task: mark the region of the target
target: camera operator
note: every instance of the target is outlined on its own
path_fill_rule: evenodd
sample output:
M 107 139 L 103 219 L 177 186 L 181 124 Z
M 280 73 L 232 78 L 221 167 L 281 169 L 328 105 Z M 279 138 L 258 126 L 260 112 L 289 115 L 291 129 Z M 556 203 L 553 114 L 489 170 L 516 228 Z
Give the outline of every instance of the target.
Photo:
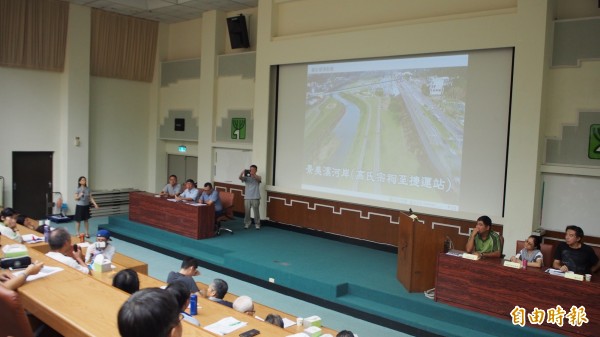
M 102 229 L 97 231 L 97 241 L 89 246 L 86 253 L 85 258 L 86 263 L 91 263 L 97 255 L 102 254 L 104 258 L 112 261 L 112 259 L 115 253 L 115 247 L 109 243 L 110 239 L 110 231 Z

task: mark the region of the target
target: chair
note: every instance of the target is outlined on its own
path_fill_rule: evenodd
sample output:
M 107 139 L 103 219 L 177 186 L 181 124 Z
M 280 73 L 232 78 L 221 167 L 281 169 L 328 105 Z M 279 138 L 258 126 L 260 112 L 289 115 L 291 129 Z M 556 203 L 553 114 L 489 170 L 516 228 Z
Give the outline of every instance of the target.
M 543 255 L 543 267 L 547 268 L 552 267 L 553 261 L 553 247 L 551 244 L 541 243 L 540 245 L 540 249 Z M 522 240 L 517 240 L 516 247 L 516 253 L 519 253 L 524 247 L 524 241 Z
M 233 212 L 234 194 L 230 192 L 223 191 L 219 191 L 219 197 L 221 201 L 223 209 L 222 208 L 222 213 L 216 220 L 215 235 L 220 235 L 222 231 L 228 231 L 233 235 L 234 231 L 221 225 L 222 222 L 234 219 Z
M 34 335 L 28 319 L 19 299 L 17 293 L 0 285 L 0 316 L 3 322 L 0 326 L 0 336 L 14 336 L 33 337 Z

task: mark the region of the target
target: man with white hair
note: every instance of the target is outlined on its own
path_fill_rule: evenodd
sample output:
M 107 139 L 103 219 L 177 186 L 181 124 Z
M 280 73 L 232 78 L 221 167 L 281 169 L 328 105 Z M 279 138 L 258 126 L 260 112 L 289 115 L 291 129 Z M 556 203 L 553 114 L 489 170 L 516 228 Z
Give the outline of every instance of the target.
M 239 312 L 252 316 L 254 316 L 255 311 L 252 299 L 248 296 L 243 295 L 243 296 L 238 297 L 233 303 L 233 309 L 234 309 Z

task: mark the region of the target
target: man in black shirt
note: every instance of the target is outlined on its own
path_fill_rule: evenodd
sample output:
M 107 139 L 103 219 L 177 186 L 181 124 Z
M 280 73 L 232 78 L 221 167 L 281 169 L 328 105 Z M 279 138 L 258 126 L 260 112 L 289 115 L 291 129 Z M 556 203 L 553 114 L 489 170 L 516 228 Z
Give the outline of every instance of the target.
M 571 271 L 578 274 L 589 274 L 597 272 L 600 268 L 600 260 L 591 247 L 583 243 L 584 232 L 579 226 L 566 226 L 565 237 L 565 242 L 560 243 L 557 248 L 554 255 L 553 268 L 558 269 L 564 272 Z

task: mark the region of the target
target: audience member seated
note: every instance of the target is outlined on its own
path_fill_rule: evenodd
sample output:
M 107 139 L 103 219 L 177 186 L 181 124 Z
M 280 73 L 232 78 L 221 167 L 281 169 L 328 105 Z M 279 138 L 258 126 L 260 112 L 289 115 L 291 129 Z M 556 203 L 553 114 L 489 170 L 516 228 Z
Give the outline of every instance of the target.
M 353 337 L 355 336 L 351 331 L 347 330 L 342 330 L 335 336 L 338 337 Z
M 168 182 L 160 193 L 161 196 L 165 196 L 171 198 L 173 198 L 180 194 L 181 186 L 177 181 L 177 176 L 175 175 L 170 175 L 168 181 Z
M 6 288 L 10 290 L 15 290 L 21 286 L 26 283 L 26 278 L 30 275 L 37 275 L 44 265 L 42 262 L 35 261 L 34 263 L 29 265 L 24 271 L 17 276 L 8 271 L 0 271 L 0 284 Z
M 131 269 L 123 269 L 117 273 L 113 279 L 112 284 L 113 286 L 126 292 L 132 294 L 139 290 L 140 284 L 139 278 L 137 272 Z
M 44 232 L 43 227 L 44 229 L 44 226 L 39 224 L 39 222 L 23 214 L 19 214 L 16 218 L 17 225 L 18 224 L 22 225 L 32 230 L 38 231 L 38 232 L 42 233 Z
M 234 309 L 239 312 L 244 313 L 250 316 L 254 316 L 255 311 L 254 309 L 254 305 L 252 299 L 248 296 L 242 295 L 244 296 L 240 296 L 235 300 L 234 301 L 232 305 L 233 309 Z
M 528 237 L 528 239 L 524 241 L 524 247 L 516 256 L 512 256 L 510 260 L 514 262 L 522 263 L 523 259 L 527 261 L 527 267 L 543 267 L 543 255 L 541 251 L 540 244 L 540 237 L 532 235 Z
M 204 189 L 199 199 L 199 202 L 205 204 L 209 205 L 214 204 L 215 212 L 215 219 L 219 217 L 223 213 L 223 209 L 221 201 L 219 197 L 219 193 L 216 189 L 215 190 L 210 182 L 206 182 L 204 185 Z
M 180 309 L 179 312 L 183 315 L 183 319 L 188 322 L 197 326 L 201 326 L 200 325 L 199 321 L 194 317 L 185 312 L 185 311 L 190 304 L 190 293 L 186 285 L 181 282 L 177 281 L 167 285 L 166 290 L 170 292 L 176 298 L 178 305 Z
M 597 272 L 600 268 L 600 260 L 591 247 L 583 243 L 584 233 L 581 227 L 571 225 L 566 227 L 565 234 L 565 242 L 561 242 L 557 247 L 554 255 L 553 268 L 558 269 L 564 272 L 571 271 L 578 274 L 589 274 Z
M 116 249 L 109 241 L 113 241 L 110 238 L 110 231 L 102 229 L 97 231 L 96 239 L 96 243 L 90 245 L 86 251 L 85 260 L 88 264 L 92 262 L 97 255 L 102 254 L 104 258 L 111 261 L 115 253 Z
M 277 326 L 281 328 L 284 328 L 284 324 L 283 320 L 280 315 L 271 313 L 266 316 L 265 321 L 269 323 Z
M 472 231 L 466 245 L 466 251 L 476 255 L 480 258 L 493 257 L 501 257 L 502 243 L 499 234 L 491 230 L 492 221 L 489 217 L 484 215 L 478 218 L 475 228 Z
M 167 283 L 173 283 L 177 281 L 183 282 L 187 286 L 189 293 L 198 293 L 199 290 L 192 276 L 196 276 L 200 275 L 198 268 L 198 262 L 195 258 L 187 257 L 182 261 L 180 270 L 177 272 L 171 271 L 168 275 L 167 279 Z
M 181 322 L 182 316 L 179 312 L 177 302 L 172 294 L 165 290 L 158 288 L 147 288 L 139 291 L 130 296 L 128 300 L 122 305 L 118 313 L 118 326 L 119 332 L 122 337 L 178 337 L 182 336 L 182 329 Z
M 11 208 L 4 208 L 0 213 L 0 220 L 3 222 L 0 222 L 0 234 L 5 236 L 14 241 L 21 243 L 22 239 L 17 227 L 16 217 L 17 215 L 15 211 Z
M 86 274 L 90 274 L 90 270 L 83 260 L 83 255 L 81 249 L 74 251 L 74 247 L 71 244 L 71 237 L 68 231 L 63 226 L 54 230 L 50 234 L 49 242 L 50 251 L 45 255 L 80 271 Z
M 214 279 L 208 287 L 207 292 L 208 299 L 210 300 L 232 308 L 233 306 L 232 302 L 224 300 L 225 295 L 227 294 L 228 288 L 228 284 L 224 280 L 220 279 Z
M 177 201 L 181 201 L 196 202 L 198 199 L 198 193 L 199 193 L 196 187 L 195 186 L 196 184 L 193 179 L 187 179 L 185 185 L 186 189 L 175 198 Z

